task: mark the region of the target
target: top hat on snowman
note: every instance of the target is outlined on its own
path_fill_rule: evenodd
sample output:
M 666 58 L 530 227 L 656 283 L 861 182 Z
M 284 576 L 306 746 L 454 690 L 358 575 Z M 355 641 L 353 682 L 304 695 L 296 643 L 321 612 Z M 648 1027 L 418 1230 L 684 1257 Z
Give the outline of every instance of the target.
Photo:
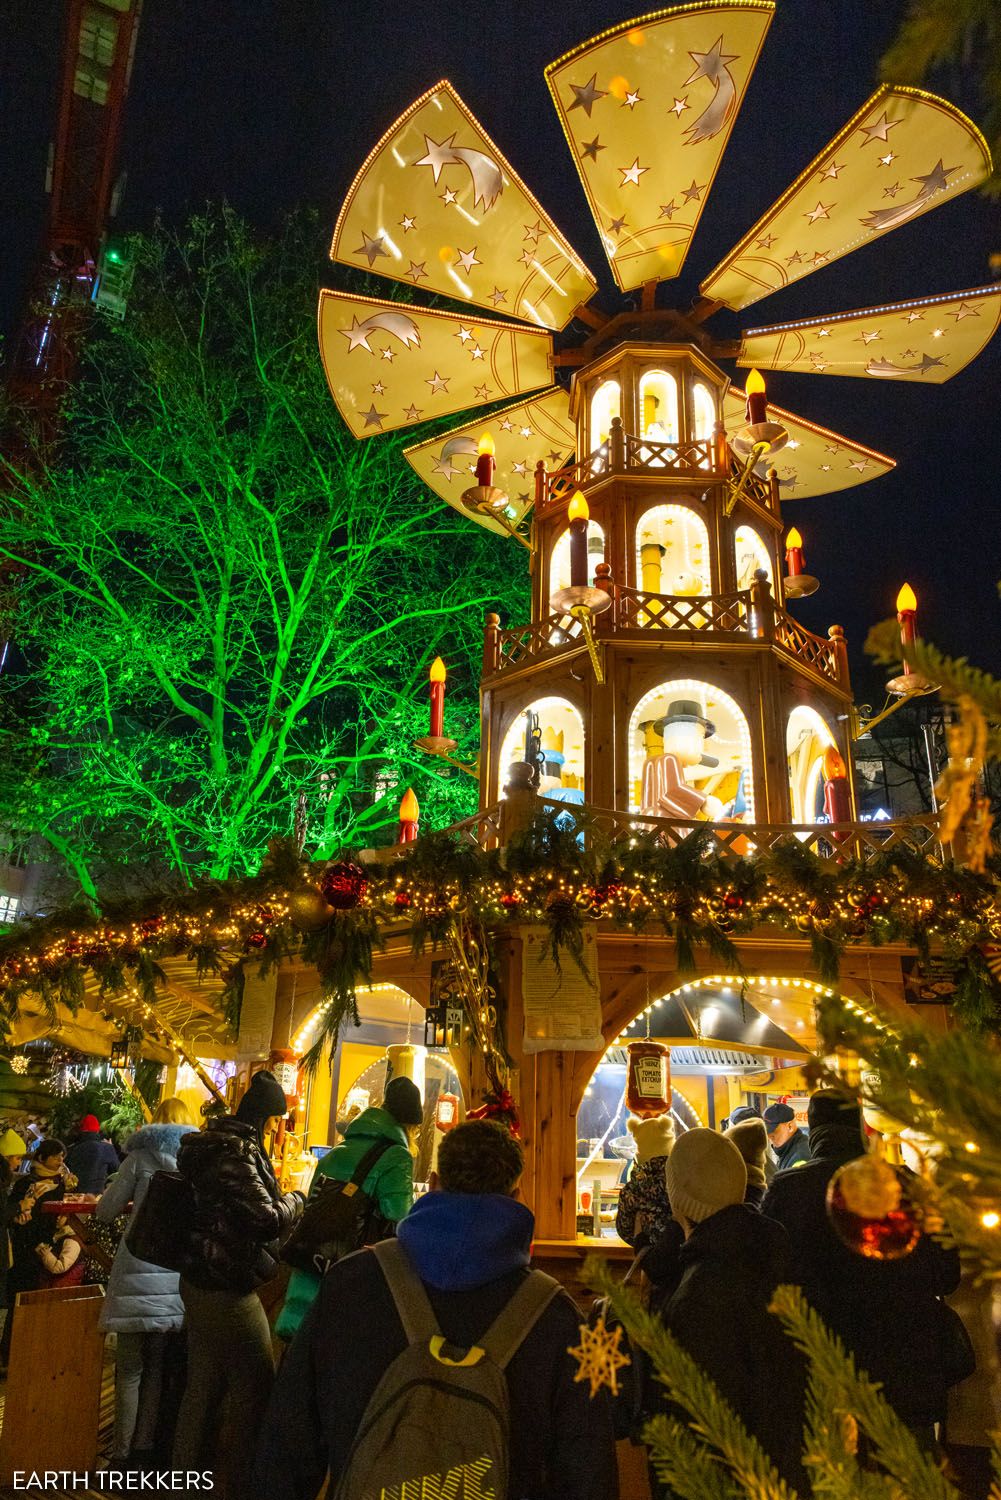
M 699 704 L 694 700 L 675 700 L 668 704 L 667 714 L 655 720 L 653 725 L 655 732 L 663 737 L 666 727 L 673 725 L 701 724 L 706 740 L 716 733 L 716 725 L 700 712 Z M 702 754 L 699 764 L 708 768 L 717 768 L 720 763 L 717 758 Z

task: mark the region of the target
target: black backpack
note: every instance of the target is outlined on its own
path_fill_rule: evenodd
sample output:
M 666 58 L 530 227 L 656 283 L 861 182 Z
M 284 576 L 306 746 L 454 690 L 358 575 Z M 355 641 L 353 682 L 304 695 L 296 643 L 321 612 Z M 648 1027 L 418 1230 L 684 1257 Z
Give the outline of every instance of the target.
M 332 1500 L 375 1500 L 378 1496 L 476 1497 L 502 1499 L 508 1494 L 510 1431 L 506 1367 L 560 1289 L 558 1283 L 540 1271 L 530 1271 L 486 1333 L 470 1349 L 457 1349 L 444 1341 L 425 1289 L 396 1240 L 379 1243 L 372 1252 L 378 1257 L 407 1339 L 407 1348 L 385 1369 L 363 1416 L 345 1464 L 331 1492 Z
M 183 1270 L 193 1228 L 195 1213 L 194 1192 L 189 1179 L 176 1171 L 158 1170 L 151 1176 L 144 1199 L 134 1213 L 125 1233 L 125 1244 L 133 1256 L 142 1261 L 176 1272 Z
M 384 1139 L 375 1143 L 360 1160 L 349 1180 L 343 1182 L 322 1175 L 315 1193 L 311 1194 L 301 1218 L 281 1251 L 282 1259 L 294 1269 L 310 1271 L 321 1276 L 338 1260 L 368 1244 L 392 1235 L 394 1226 L 379 1213 L 376 1203 L 364 1190 L 362 1185 L 380 1158 L 396 1142 Z

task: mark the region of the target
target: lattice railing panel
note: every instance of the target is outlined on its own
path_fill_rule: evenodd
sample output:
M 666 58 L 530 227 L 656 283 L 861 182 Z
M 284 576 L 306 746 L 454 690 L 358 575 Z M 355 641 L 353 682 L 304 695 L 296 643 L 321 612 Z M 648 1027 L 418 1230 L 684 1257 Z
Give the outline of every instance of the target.
M 626 433 L 625 438 L 626 468 L 633 471 L 678 471 L 689 472 L 697 470 L 706 473 L 714 471 L 714 445 L 711 439 L 700 439 L 683 442 L 662 441 Z
M 812 634 L 781 608 L 775 608 L 775 641 L 784 650 L 797 659 L 806 663 L 821 676 L 833 682 L 839 682 L 839 665 L 837 652 L 830 641 Z
M 723 633 L 749 634 L 750 628 L 750 595 L 748 591 L 714 595 L 692 596 L 670 596 L 622 587 L 618 591 L 618 610 L 616 622 L 619 627 L 636 627 L 669 631 L 710 630 Z
M 581 622 L 564 613 L 553 613 L 541 621 L 502 630 L 498 633 L 500 656 L 499 671 L 518 665 L 524 661 L 579 640 L 583 634 Z

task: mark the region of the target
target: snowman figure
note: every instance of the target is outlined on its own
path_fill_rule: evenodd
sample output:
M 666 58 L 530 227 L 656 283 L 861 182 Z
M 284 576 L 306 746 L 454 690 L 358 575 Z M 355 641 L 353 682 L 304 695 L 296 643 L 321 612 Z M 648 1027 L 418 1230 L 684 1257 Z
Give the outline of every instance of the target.
M 701 766 L 710 769 L 718 767 L 719 760 L 704 753 L 705 742 L 715 734 L 715 725 L 700 712 L 698 703 L 693 700 L 675 700 L 669 704 L 667 714 L 653 723 L 654 731 L 663 737 L 663 754 L 647 758 L 643 770 L 641 801 L 641 811 L 646 814 L 671 818 L 682 817 L 716 821 L 723 816 L 723 805 L 718 798 L 700 791 L 687 783 L 685 769 Z

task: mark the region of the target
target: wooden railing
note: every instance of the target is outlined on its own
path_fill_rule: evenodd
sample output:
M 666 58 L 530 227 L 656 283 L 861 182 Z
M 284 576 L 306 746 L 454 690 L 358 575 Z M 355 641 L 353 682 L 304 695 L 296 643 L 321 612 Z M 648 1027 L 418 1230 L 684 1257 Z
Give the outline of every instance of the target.
M 598 567 L 596 582 L 612 596 L 611 608 L 596 617 L 595 628 L 602 638 L 626 631 L 644 631 L 679 640 L 689 640 L 697 632 L 773 645 L 819 680 L 848 690 L 849 682 L 847 654 L 842 628 L 833 625 L 828 640 L 811 633 L 774 602 L 764 574 L 749 589 L 717 594 L 686 596 L 667 595 L 615 585 L 605 564 Z M 565 613 L 552 613 L 540 621 L 503 629 L 488 621 L 484 657 L 484 675 L 489 678 L 532 660 L 582 645 L 582 624 Z
M 708 824 L 566 803 L 543 795 L 538 798 L 539 813 L 558 815 L 567 829 L 579 828 L 586 843 L 597 835 L 613 844 L 651 837 L 668 847 L 676 847 L 697 830 L 707 836 L 706 857 L 756 858 L 792 840 L 828 864 L 840 864 L 851 858 L 863 863 L 898 847 L 921 853 L 935 863 L 943 862 L 943 850 L 938 840 L 938 820 L 932 814 L 902 822 L 856 822 L 833 824 L 797 824 L 722 822 Z M 496 848 L 500 840 L 501 803 L 446 830 L 483 849 Z
M 541 459 L 535 468 L 535 514 L 542 516 L 568 502 L 575 490 L 584 489 L 596 480 L 622 473 L 660 477 L 690 477 L 700 480 L 720 480 L 728 476 L 735 484 L 743 472 L 743 463 L 728 446 L 721 428 L 712 437 L 678 441 L 661 440 L 624 432 L 620 418 L 614 418 L 607 439 L 591 453 L 557 470 L 547 471 Z M 742 494 L 753 503 L 777 515 L 779 510 L 778 484 L 751 473 L 742 483 Z

